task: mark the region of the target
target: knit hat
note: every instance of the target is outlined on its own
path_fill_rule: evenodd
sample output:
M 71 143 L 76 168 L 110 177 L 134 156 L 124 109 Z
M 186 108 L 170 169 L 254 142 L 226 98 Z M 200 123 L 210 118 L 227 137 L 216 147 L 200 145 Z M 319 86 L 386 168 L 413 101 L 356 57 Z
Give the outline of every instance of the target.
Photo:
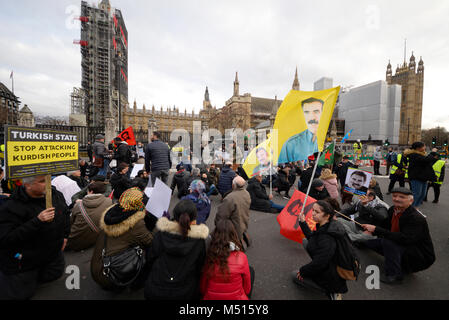
M 95 139 L 98 140 L 104 139 L 104 136 L 101 134 L 97 134 Z
M 139 188 L 135 187 L 127 190 L 120 196 L 119 200 L 119 204 L 123 211 L 141 211 L 145 209 L 145 207 L 143 201 L 143 193 Z
M 322 180 L 318 178 L 317 178 L 313 180 L 312 183 L 311 187 L 314 188 L 323 186 L 324 184 Z

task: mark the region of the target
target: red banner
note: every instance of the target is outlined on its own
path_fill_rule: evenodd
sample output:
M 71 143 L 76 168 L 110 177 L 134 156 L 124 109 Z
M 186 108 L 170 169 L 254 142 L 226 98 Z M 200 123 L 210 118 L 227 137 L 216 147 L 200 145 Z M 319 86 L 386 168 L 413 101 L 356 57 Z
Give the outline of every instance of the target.
M 132 127 L 129 127 L 118 135 L 119 138 L 128 143 L 128 145 L 132 146 L 136 145 L 136 142 Z
M 288 203 L 285 207 L 283 211 L 278 215 L 277 220 L 280 226 L 280 234 L 289 239 L 298 242 L 302 244 L 303 237 L 305 237 L 299 225 L 299 221 L 298 217 L 301 211 L 306 195 L 300 191 L 296 190 Z M 312 217 L 312 206 L 317 201 L 309 196 L 307 199 L 306 205 L 304 211 L 305 216 L 306 214 L 306 221 L 312 231 L 316 230 L 316 224 Z

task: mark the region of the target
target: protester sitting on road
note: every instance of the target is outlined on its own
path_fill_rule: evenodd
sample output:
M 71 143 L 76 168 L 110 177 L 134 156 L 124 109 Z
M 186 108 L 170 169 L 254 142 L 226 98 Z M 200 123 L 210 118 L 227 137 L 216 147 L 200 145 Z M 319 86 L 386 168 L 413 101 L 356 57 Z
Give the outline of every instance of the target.
M 124 192 L 132 186 L 132 182 L 128 177 L 127 173 L 128 173 L 129 168 L 128 164 L 124 163 L 120 163 L 117 168 L 117 173 L 115 173 L 111 176 L 110 181 L 111 186 L 114 191 L 113 192 L 113 196 L 115 200 L 118 200 Z
M 404 274 L 418 272 L 428 268 L 435 262 L 435 253 L 426 218 L 416 209 L 412 205 L 414 200 L 412 192 L 408 189 L 404 188 L 397 188 L 392 190 L 392 194 L 393 206 L 388 209 L 388 217 L 381 226 L 377 226 L 369 224 L 363 224 L 365 230 L 374 235 L 378 236 L 378 239 L 365 241 L 365 245 L 374 250 L 385 257 L 384 272 L 379 279 L 385 283 L 395 284 L 402 282 Z
M 206 195 L 209 197 L 212 195 L 218 195 L 218 191 L 216 187 L 212 182 L 213 180 L 207 172 L 208 171 L 201 173 L 201 179 L 204 183 L 206 188 L 205 191 Z
M 323 200 L 331 196 L 329 194 L 325 187 L 323 180 L 317 178 L 312 181 L 311 188 L 309 194 L 309 196 L 315 199 L 316 200 Z
M 86 178 L 86 173 L 87 169 L 89 166 L 89 165 L 85 160 L 81 159 L 79 161 L 79 165 L 80 175 L 82 178 Z
M 277 204 L 272 201 L 274 195 L 267 195 L 266 189 L 262 182 L 262 175 L 258 172 L 254 177 L 249 180 L 247 190 L 250 195 L 251 199 L 251 203 L 250 208 L 252 210 L 271 213 L 280 213 L 284 208 L 284 206 Z
M 144 170 L 139 170 L 136 177 L 139 178 L 146 180 L 147 184 L 149 180 L 149 178 L 148 173 Z
M 348 168 L 352 167 L 353 168 L 358 168 L 358 166 L 349 161 L 349 157 L 346 155 L 344 155 L 342 161 L 337 165 L 336 172 L 337 176 L 339 180 L 342 190 L 345 185 L 346 177 L 348 170 Z
M 81 171 L 79 170 L 74 170 L 76 171 L 71 171 L 67 173 L 67 176 L 71 179 L 76 182 L 80 189 L 86 188 L 89 183 L 88 180 L 81 176 Z
M 104 249 L 104 257 L 115 256 L 130 248 L 138 246 L 144 251 L 144 257 L 148 255 L 148 250 L 151 244 L 153 237 L 152 233 L 147 229 L 144 220 L 146 214 L 143 201 L 143 193 L 137 188 L 132 188 L 125 191 L 121 196 L 118 203 L 104 211 L 100 220 L 100 225 L 101 231 L 97 238 L 95 247 L 91 261 L 91 273 L 93 280 L 105 290 L 114 290 L 120 288 L 117 284 L 106 275 L 105 276 L 102 254 Z M 142 287 L 148 272 L 148 265 L 144 265 L 141 270 L 135 270 L 136 274 L 139 273 L 134 282 L 129 285 L 132 289 L 138 289 Z
M 200 168 L 192 168 L 190 171 L 190 176 L 188 176 L 187 181 L 187 188 L 189 187 L 194 180 L 201 180 Z
M 240 241 L 248 247 L 250 243 L 249 235 L 247 233 L 249 223 L 249 219 L 251 199 L 250 195 L 245 188 L 245 181 L 242 177 L 236 176 L 232 182 L 232 191 L 224 198 L 222 203 L 218 206 L 215 221 L 215 226 L 221 219 L 228 219 L 232 221 L 239 236 Z
M 109 197 L 112 191 L 112 189 L 110 183 L 106 183 L 105 181 L 105 177 L 103 176 L 98 175 L 91 178 L 90 184 L 97 181 L 102 182 L 105 186 L 105 191 L 103 194 L 107 197 Z M 88 193 L 88 186 L 87 186 L 81 190 L 77 193 L 73 195 L 71 199 L 73 204 L 77 201 L 75 200 L 83 199 Z
M 205 185 L 203 181 L 197 179 L 197 180 L 192 181 L 189 187 L 190 194 L 184 197 L 180 200 L 188 200 L 192 201 L 195 205 L 197 209 L 197 215 L 196 224 L 198 225 L 206 222 L 210 214 L 211 208 L 211 203 L 209 199 L 205 193 Z
M 203 300 L 249 300 L 254 282 L 254 269 L 249 266 L 247 256 L 242 250 L 242 245 L 233 224 L 230 220 L 221 220 L 217 225 L 212 234 L 210 244 L 207 252 L 206 261 L 202 273 L 200 286 Z
M 379 184 L 377 180 L 373 177 L 372 176 L 369 186 L 369 188 L 374 190 L 375 193 L 378 198 L 383 201 L 383 195 Z
M 217 188 L 223 198 L 225 197 L 225 196 L 228 192 L 232 191 L 233 186 L 232 182 L 235 177 L 236 177 L 236 173 L 231 169 L 232 165 L 232 162 L 226 162 L 226 163 L 221 172 Z
M 209 168 L 208 166 L 208 173 L 212 180 L 212 184 L 213 184 L 216 186 L 218 186 L 219 179 L 221 172 L 219 168 L 214 165 L 216 164 L 211 164 Z
M 104 196 L 104 193 L 106 189 L 104 182 L 92 182 L 88 187 L 88 193 L 82 200 L 78 200 L 74 206 L 70 218 L 71 230 L 66 249 L 78 251 L 85 250 L 95 245 L 98 234 L 100 230 L 99 226 L 101 217 L 105 210 L 112 205 L 112 200 Z
M 329 194 L 331 198 L 337 199 L 341 198 L 340 197 L 338 189 L 338 185 L 337 176 L 334 174 L 332 174 L 331 170 L 327 168 L 324 168 L 321 173 L 320 179 L 323 181 L 325 189 L 326 189 Z
M 279 169 L 276 180 L 273 183 L 273 187 L 277 192 L 280 195 L 285 199 L 289 200 L 290 198 L 289 191 L 292 185 L 289 179 L 290 171 L 291 169 L 289 165 L 285 164 L 280 164 Z M 283 192 L 285 192 L 283 196 L 282 196 L 281 192 L 285 191 Z
M 300 180 L 298 183 L 298 188 L 301 192 L 306 193 L 310 182 L 314 179 L 319 177 L 319 175 L 316 171 L 312 178 L 312 176 L 314 168 L 314 164 L 313 161 L 309 163 L 309 167 L 308 167 L 303 171 L 301 175 Z
M 332 220 L 335 214 L 333 207 L 327 202 L 320 200 L 313 205 L 313 211 L 312 216 L 317 225 L 316 231 L 312 232 L 306 222 L 304 214 L 299 214 L 300 226 L 306 238 L 303 241 L 303 245 L 312 260 L 311 262 L 303 266 L 293 274 L 293 278 L 296 283 L 304 287 L 317 290 L 324 293 L 331 299 L 341 299 L 341 294 L 346 293 L 348 290 L 345 280 L 338 275 L 334 258 L 337 248 L 337 243 L 335 237 L 343 236 L 345 231 L 341 225 Z
M 388 213 L 389 205 L 387 204 L 377 197 L 373 189 L 369 189 L 366 196 L 362 196 L 351 206 L 340 211 L 343 215 L 353 218 L 357 223 L 363 224 L 382 225 L 388 217 Z M 343 224 L 349 237 L 352 242 L 359 243 L 365 242 L 367 240 L 373 239 L 377 238 L 367 232 L 360 226 L 353 221 L 337 215 L 339 221 Z
M 184 166 L 180 165 L 177 165 L 177 172 L 174 174 L 171 185 L 172 195 L 174 192 L 175 188 L 177 188 L 177 195 L 179 199 L 188 194 L 188 189 L 189 185 L 187 183 L 188 177 L 189 179 L 189 175 L 190 174 L 186 173 Z
M 202 268 L 204 264 L 206 253 L 206 239 L 209 234 L 209 228 L 204 224 L 196 225 L 197 211 L 193 202 L 186 200 L 180 200 L 173 210 L 173 215 L 174 221 L 170 221 L 165 217 L 160 218 L 156 225 L 158 231 L 156 231 L 148 259 L 150 267 L 150 272 L 145 284 L 145 298 L 151 300 L 200 300 L 200 281 Z
M 65 199 L 67 206 L 71 207 L 72 203 L 72 199 L 71 201 L 72 196 L 79 192 L 81 190 L 77 183 L 76 182 L 65 175 L 61 174 L 63 175 L 59 175 L 52 180 L 51 183 L 58 191 L 62 193 Z
M 0 300 L 15 300 L 30 299 L 34 294 L 39 284 L 56 280 L 63 275 L 65 267 L 63 251 L 70 233 L 70 214 L 63 195 L 52 187 L 52 208 L 46 208 L 45 190 L 46 190 L 45 176 L 37 176 L 23 179 L 23 185 L 16 189 L 7 202 L 0 209 Z

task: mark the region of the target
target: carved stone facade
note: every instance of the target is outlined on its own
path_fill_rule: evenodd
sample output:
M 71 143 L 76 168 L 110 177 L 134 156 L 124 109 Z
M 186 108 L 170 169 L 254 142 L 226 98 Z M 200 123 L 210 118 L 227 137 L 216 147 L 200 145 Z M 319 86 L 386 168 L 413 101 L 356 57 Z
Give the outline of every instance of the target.
M 35 127 L 35 120 L 34 116 L 32 112 L 28 107 L 29 106 L 25 105 L 24 106 L 19 112 L 19 114 L 17 124 L 18 126 L 27 127 Z
M 157 109 L 153 106 L 148 110 L 144 104 L 142 109 L 137 109 L 137 103 L 134 102 L 133 108 L 126 108 L 123 113 L 123 127 L 126 128 L 132 126 L 134 131 L 147 130 L 149 121 L 152 117 L 156 122 L 157 130 L 163 133 L 169 133 L 176 129 L 184 129 L 193 135 L 193 121 L 199 121 L 203 130 L 210 128 L 217 129 L 224 134 L 226 129 L 236 128 L 240 128 L 244 131 L 251 128 L 255 128 L 263 122 L 272 120 L 283 100 L 254 97 L 248 92 L 240 96 L 239 89 L 239 85 L 238 74 L 236 73 L 234 84 L 233 96 L 225 102 L 225 106 L 219 109 L 211 105 L 208 88 L 206 87 L 203 103 L 203 107 L 198 114 L 193 113 L 181 112 L 176 107 L 165 109 L 161 108 Z M 299 85 L 298 74 L 296 70 L 295 77 L 292 88 L 299 91 Z
M 392 74 L 392 67 L 390 63 L 387 65 L 386 80 L 388 84 L 398 84 L 402 86 L 402 95 L 399 138 L 399 144 L 404 145 L 409 145 L 416 141 L 421 141 L 421 135 L 422 111 L 424 80 L 424 63 L 421 57 L 417 67 L 415 58 L 413 52 L 408 65 L 405 60 L 403 65 L 397 67 L 395 75 Z

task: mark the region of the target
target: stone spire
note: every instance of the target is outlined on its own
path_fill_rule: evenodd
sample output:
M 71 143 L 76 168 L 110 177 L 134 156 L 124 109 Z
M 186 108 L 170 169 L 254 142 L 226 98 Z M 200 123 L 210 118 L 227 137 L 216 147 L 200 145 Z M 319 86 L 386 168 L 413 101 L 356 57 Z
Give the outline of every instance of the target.
M 205 96 L 204 95 L 204 100 L 208 102 L 210 101 L 208 89 L 207 85 L 206 87 Z
M 298 78 L 298 71 L 296 66 L 295 76 L 294 81 L 292 86 L 292 90 L 298 90 L 299 92 L 300 88 L 300 84 Z
M 234 84 L 234 92 L 233 96 L 239 96 L 239 87 L 238 72 L 236 72 L 236 74 Z

